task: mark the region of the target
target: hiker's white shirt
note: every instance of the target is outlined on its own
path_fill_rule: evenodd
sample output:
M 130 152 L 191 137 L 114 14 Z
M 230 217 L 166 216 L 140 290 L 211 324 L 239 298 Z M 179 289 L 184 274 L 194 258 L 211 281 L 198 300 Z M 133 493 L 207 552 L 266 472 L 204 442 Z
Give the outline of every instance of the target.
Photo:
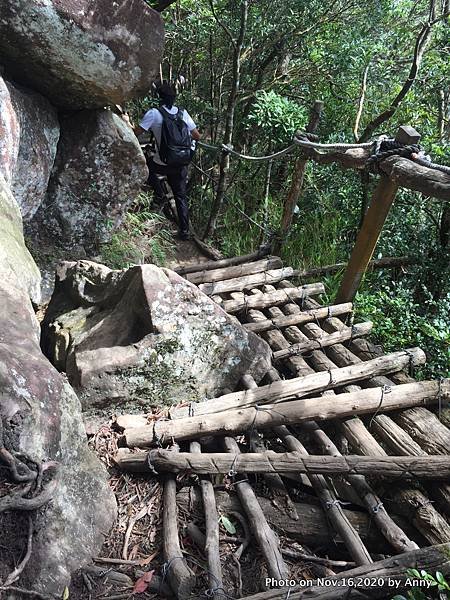
M 161 135 L 163 120 L 163 118 L 158 109 L 154 108 L 146 112 L 140 123 L 140 127 L 146 131 L 151 130 L 156 140 L 156 151 L 153 158 L 154 162 L 161 165 L 166 164 L 160 159 L 159 148 L 161 141 Z M 195 123 L 187 111 L 183 108 L 183 121 L 187 124 L 189 131 L 196 129 L 196 125 Z M 167 111 L 169 114 L 174 115 L 178 112 L 178 107 L 174 106 L 172 108 L 168 108 L 163 104 L 162 109 Z M 195 143 L 193 140 L 193 149 L 195 149 Z

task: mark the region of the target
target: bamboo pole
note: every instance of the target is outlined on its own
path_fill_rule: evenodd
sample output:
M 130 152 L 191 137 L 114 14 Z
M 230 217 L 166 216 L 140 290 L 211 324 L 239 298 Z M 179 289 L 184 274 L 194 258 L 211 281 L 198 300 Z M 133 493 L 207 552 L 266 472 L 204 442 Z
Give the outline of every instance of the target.
M 202 475 L 210 474 L 243 473 L 249 472 L 256 473 L 300 473 L 310 475 L 320 474 L 335 477 L 342 475 L 346 476 L 356 474 L 392 479 L 416 478 L 438 480 L 450 480 L 450 461 L 448 457 L 440 455 L 414 456 L 370 456 L 350 455 L 342 456 L 304 455 L 298 451 L 282 453 L 269 452 L 245 454 L 237 453 L 175 453 L 169 450 L 156 449 L 149 452 L 148 460 L 151 467 L 157 472 L 167 472 L 171 473 L 190 472 Z
M 374 375 L 384 374 L 401 370 L 411 364 L 415 366 L 424 364 L 426 359 L 425 353 L 420 348 L 412 348 L 406 350 L 385 355 L 371 360 L 346 367 L 336 368 L 287 380 L 280 380 L 267 385 L 233 393 L 209 400 L 197 403 L 192 403 L 189 407 L 175 408 L 170 410 L 170 418 L 175 419 L 193 415 L 212 414 L 228 410 L 270 403 L 277 403 L 292 399 L 298 399 L 311 393 L 317 393 L 345 385 L 368 378 Z M 123 417 L 118 417 L 122 422 Z
M 441 382 L 429 381 L 400 385 L 391 389 L 377 388 L 339 395 L 339 404 L 331 397 L 305 399 L 282 403 L 275 406 L 252 407 L 210 415 L 188 417 L 172 421 L 159 420 L 145 427 L 125 429 L 126 444 L 130 447 L 147 447 L 164 439 L 185 440 L 194 439 L 204 435 L 227 435 L 248 430 L 252 428 L 260 429 L 299 423 L 314 419 L 323 420 L 372 413 L 378 411 L 386 412 L 419 405 L 433 404 L 448 398 L 450 393 L 450 379 L 446 379 Z

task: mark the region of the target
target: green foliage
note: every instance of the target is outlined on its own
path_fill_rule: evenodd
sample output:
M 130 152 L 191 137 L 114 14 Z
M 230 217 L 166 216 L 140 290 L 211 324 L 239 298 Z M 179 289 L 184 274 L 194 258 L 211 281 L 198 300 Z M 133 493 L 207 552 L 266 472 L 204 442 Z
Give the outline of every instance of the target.
M 265 134 L 271 141 L 282 143 L 286 143 L 291 140 L 296 130 L 306 127 L 307 115 L 304 107 L 282 96 L 273 90 L 268 92 L 264 91 L 258 92 L 255 100 L 252 105 L 248 118 L 249 128 L 253 127 L 258 129 L 258 135 Z
M 413 290 L 400 283 L 389 285 L 375 291 L 361 291 L 354 300 L 357 319 L 373 321 L 374 325 L 373 337 L 375 342 L 380 344 L 386 352 L 398 350 L 402 348 L 417 346 L 421 347 L 427 354 L 427 362 L 425 366 L 417 370 L 416 376 L 429 377 L 448 377 L 450 362 L 450 323 L 448 317 L 450 313 L 450 294 L 436 302 L 429 293 L 428 299 L 423 305 L 415 301 Z
M 354 141 L 354 127 L 364 70 L 368 68 L 366 89 L 358 135 L 378 115 L 387 110 L 409 76 L 417 36 L 428 19 L 429 0 L 337 0 L 333 2 L 286 0 L 260 0 L 249 3 L 248 23 L 241 60 L 240 85 L 234 118 L 233 146 L 241 152 L 254 155 L 268 154 L 287 145 L 294 131 L 305 126 L 309 109 L 316 99 L 324 100 L 324 111 L 318 130 L 321 142 Z M 417 267 L 368 275 L 357 301 L 358 315 L 375 320 L 374 337 L 388 350 L 419 344 L 428 354 L 428 364 L 421 375 L 445 374 L 448 370 L 448 319 L 450 284 L 450 249 L 445 241 L 445 203 L 403 190 L 398 195 L 376 250 L 376 256 L 412 256 L 418 260 Z M 214 13 L 209 0 L 179 0 L 163 13 L 166 24 L 166 49 L 163 76 L 171 79 L 183 74 L 188 80 L 177 103 L 187 108 L 200 127 L 207 142 L 221 143 L 225 128 L 228 97 L 233 77 L 231 37 L 236 40 L 240 25 L 240 0 L 213 0 Z M 304 269 L 348 260 L 360 220 L 363 190 L 360 177 L 353 171 L 344 172 L 333 166 L 308 165 L 298 209 L 291 232 L 283 242 L 282 257 L 286 263 Z M 227 256 L 251 252 L 273 231 L 277 231 L 291 179 L 295 154 L 273 163 L 266 214 L 264 207 L 267 164 L 241 162 L 231 155 L 231 171 L 227 183 L 225 208 L 219 217 L 214 242 Z M 421 132 L 423 145 L 436 161 L 446 164 L 450 161 L 449 92 L 448 19 L 435 24 L 418 76 L 408 94 L 386 122 L 373 133 L 393 135 L 400 124 L 411 124 Z M 200 149 L 195 160 L 207 177 L 192 169 L 191 214 L 198 231 L 205 227 L 216 190 L 218 154 Z M 135 120 L 156 101 L 151 97 L 131 103 Z M 341 277 L 340 273 L 326 278 L 328 301 L 333 301 Z M 369 198 L 377 179 L 371 175 L 368 191 Z M 255 222 L 267 230 L 264 235 Z
M 407 592 L 407 596 L 399 595 L 394 596 L 391 600 L 444 600 L 450 598 L 450 585 L 442 573 L 438 571 L 433 575 L 425 570 L 408 569 L 406 575 L 410 578 L 424 585 L 420 587 L 416 587 Z
M 101 251 L 102 260 L 108 266 L 115 269 L 123 269 L 135 264 L 152 263 L 160 266 L 164 266 L 168 253 L 173 246 L 173 240 L 172 235 L 167 227 L 167 220 L 159 214 L 151 211 L 149 207 L 150 198 L 145 194 L 141 193 L 135 204 L 127 214 L 123 226 L 111 235 L 111 240 L 102 246 Z

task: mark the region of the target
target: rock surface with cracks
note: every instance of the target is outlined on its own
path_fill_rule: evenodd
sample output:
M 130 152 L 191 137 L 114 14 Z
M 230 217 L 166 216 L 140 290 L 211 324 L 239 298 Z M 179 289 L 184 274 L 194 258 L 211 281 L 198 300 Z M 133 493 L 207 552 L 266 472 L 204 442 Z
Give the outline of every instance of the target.
M 17 81 L 27 84 L 46 96 L 56 106 L 72 109 L 95 108 L 121 103 L 147 93 L 158 72 L 164 44 L 164 29 L 160 15 L 141 0 L 129 0 L 121 1 L 99 0 L 94 3 L 88 0 L 2 0 L 0 7 L 0 49 L 2 63 Z
M 39 329 L 30 298 L 39 301 L 39 272 L 24 243 L 20 210 L 4 179 L 0 176 L 0 354 L 0 417 L 2 424 L 2 442 L 10 453 L 19 453 L 33 471 L 38 464 L 57 463 L 57 469 L 53 476 L 53 492 L 50 502 L 32 513 L 33 523 L 32 553 L 24 571 L 16 584 L 31 590 L 60 597 L 73 572 L 92 558 L 99 550 L 116 516 L 116 504 L 114 496 L 108 485 L 106 471 L 97 458 L 88 450 L 81 416 L 80 403 L 72 388 L 42 354 L 39 342 Z M 13 512 L 0 512 L 0 568 L 12 571 L 23 556 L 24 548 L 20 547 L 20 532 L 26 513 L 19 511 Z M 8 469 L 1 469 L 1 476 L 8 478 Z
M 124 271 L 113 271 L 99 264 L 87 261 L 63 263 L 58 271 L 55 291 L 44 322 L 43 339 L 46 352 L 59 369 L 64 370 L 81 398 L 84 408 L 120 405 L 147 407 L 154 405 L 193 401 L 218 395 L 228 388 L 234 388 L 242 375 L 249 372 L 258 382 L 270 366 L 270 350 L 265 342 L 245 329 L 195 286 L 172 271 L 151 265 L 136 266 Z

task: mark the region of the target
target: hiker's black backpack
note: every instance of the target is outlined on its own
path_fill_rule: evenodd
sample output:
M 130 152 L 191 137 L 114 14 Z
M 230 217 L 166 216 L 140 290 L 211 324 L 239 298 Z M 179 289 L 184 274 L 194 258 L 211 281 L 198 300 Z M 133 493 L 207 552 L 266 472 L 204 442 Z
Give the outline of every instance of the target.
M 177 113 L 172 115 L 162 108 L 159 111 L 163 119 L 159 149 L 159 153 L 162 161 L 169 166 L 184 166 L 190 163 L 191 157 L 191 135 L 187 125 L 183 118 L 183 110 L 179 108 Z

